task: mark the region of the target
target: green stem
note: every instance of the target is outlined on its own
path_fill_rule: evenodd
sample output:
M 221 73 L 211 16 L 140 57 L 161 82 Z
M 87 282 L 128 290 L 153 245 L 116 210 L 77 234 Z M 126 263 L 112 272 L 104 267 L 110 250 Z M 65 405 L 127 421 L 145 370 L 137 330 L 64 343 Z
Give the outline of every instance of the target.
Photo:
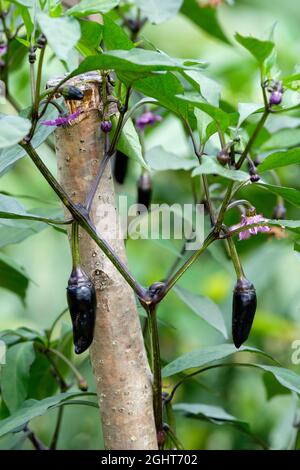
M 229 249 L 231 259 L 234 266 L 237 277 L 237 279 L 240 279 L 245 277 L 245 276 L 239 257 L 234 243 L 232 238 L 230 236 L 227 241 Z
M 71 232 L 71 244 L 72 260 L 73 268 L 79 267 L 80 265 L 80 260 L 79 239 L 79 227 L 77 222 L 73 222 Z
M 41 85 L 42 75 L 43 62 L 46 48 L 44 46 L 41 50 L 39 57 L 37 74 L 36 85 L 36 92 L 34 106 L 34 112 L 36 116 L 38 113 L 39 104 L 40 98 Z
M 123 125 L 123 121 L 126 113 L 128 109 L 130 96 L 131 92 L 131 87 L 128 87 L 126 94 L 125 101 L 125 102 L 121 111 L 119 117 L 115 132 L 111 141 L 111 143 L 108 151 L 108 155 L 111 156 L 114 154 L 118 142 L 122 131 Z
M 65 308 L 58 316 L 54 321 L 49 331 L 47 336 L 48 338 L 48 347 L 49 347 L 51 339 L 51 337 L 53 333 L 55 327 L 59 321 L 68 310 L 68 308 Z
M 152 358 L 153 380 L 153 402 L 155 421 L 156 428 L 157 432 L 162 430 L 163 424 L 162 401 L 162 386 L 161 369 L 160 350 L 158 329 L 156 311 L 156 306 L 150 305 L 147 310 L 149 320 L 151 340 L 152 352 Z
M 223 223 L 225 213 L 228 205 L 232 196 L 232 191 L 234 183 L 233 181 L 230 181 L 228 185 L 227 190 L 220 208 L 214 230 L 217 234 L 219 233 Z
M 171 278 L 167 280 L 164 288 L 162 291 L 162 298 L 168 293 L 177 282 L 180 278 L 198 258 L 206 249 L 211 243 L 217 239 L 216 235 L 213 230 L 207 237 L 204 241 L 203 244 L 200 249 L 195 252 L 184 264 Z
M 54 354 L 62 360 L 70 369 L 72 371 L 78 382 L 79 388 L 82 389 L 86 390 L 87 389 L 87 385 L 86 381 L 83 377 L 78 370 L 68 358 L 58 350 L 52 348 L 48 348 L 47 351 L 48 351 L 53 354 Z
M 61 428 L 63 416 L 63 412 L 64 408 L 63 407 L 59 407 L 58 411 L 56 424 L 54 432 L 51 440 L 50 447 L 51 450 L 56 450 L 57 446 L 58 439 Z
M 260 132 L 264 125 L 270 112 L 268 108 L 267 107 L 262 115 L 262 116 L 254 130 L 254 131 L 249 140 L 245 148 L 236 165 L 236 169 L 238 169 L 241 167 L 252 147 L 252 146 Z
M 250 209 L 254 209 L 252 204 L 247 200 L 243 199 L 239 200 L 237 200 L 232 202 L 229 204 L 228 205 L 226 211 L 227 211 L 238 206 L 245 206 L 249 208 Z

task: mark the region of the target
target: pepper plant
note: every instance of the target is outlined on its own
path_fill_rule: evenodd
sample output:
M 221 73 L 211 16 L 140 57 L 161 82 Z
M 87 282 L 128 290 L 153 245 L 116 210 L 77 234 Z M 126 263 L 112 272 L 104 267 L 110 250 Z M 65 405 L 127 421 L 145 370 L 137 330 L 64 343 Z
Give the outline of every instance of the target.
M 183 415 L 220 424 L 229 423 L 247 435 L 255 448 L 269 448 L 270 444 L 256 434 L 242 421 L 211 404 L 175 402 L 180 389 L 196 380 L 205 371 L 237 366 L 262 370 L 275 378 L 279 385 L 295 395 L 293 446 L 297 435 L 297 395 L 300 391 L 300 376 L 282 365 L 266 351 L 243 344 L 251 337 L 251 329 L 260 299 L 243 266 L 239 247 L 258 234 L 262 245 L 271 237 L 288 238 L 297 244 L 300 222 L 288 217 L 290 206 L 300 206 L 300 194 L 297 188 L 283 186 L 280 179 L 281 168 L 300 163 L 300 150 L 291 142 L 278 142 L 268 151 L 265 146 L 270 134 L 267 122 L 284 122 L 285 116 L 299 124 L 299 72 L 282 75 L 278 67 L 273 33 L 262 39 L 238 33 L 228 39 L 218 21 L 216 5 L 223 2 L 206 2 L 171 0 L 161 2 L 133 1 L 106 0 L 73 2 L 21 0 L 0 1 L 1 34 L 0 39 L 2 101 L 15 109 L 0 115 L 0 174 L 13 171 L 20 158 L 30 159 L 65 209 L 64 217 L 60 208 L 27 210 L 12 193 L 2 192 L 0 196 L 1 233 L 4 237 L 1 246 L 20 242 L 48 225 L 63 235 L 70 235 L 70 252 L 73 268 L 68 282 L 67 297 L 72 326 L 61 326 L 60 337 L 57 329 L 67 311 L 67 306 L 51 325 L 42 331 L 27 327 L 1 330 L 1 341 L 7 347 L 6 362 L 1 368 L 1 437 L 13 432 L 20 440 L 19 447 L 27 438 L 36 449 L 56 449 L 66 405 L 98 407 L 97 394 L 104 430 L 117 412 L 125 414 L 123 410 L 100 408 L 105 398 L 101 376 L 95 372 L 99 388 L 97 393 L 87 391 L 87 384 L 72 353 L 72 340 L 77 354 L 84 352 L 93 342 L 96 317 L 101 316 L 103 284 L 96 297 L 97 277 L 102 271 L 86 272 L 87 255 L 82 259 L 83 234 L 94 242 L 135 295 L 140 314 L 145 346 L 151 369 L 151 412 L 147 414 L 149 436 L 134 435 L 128 430 L 134 413 L 136 418 L 144 403 L 139 395 L 135 395 L 136 409 L 123 419 L 120 434 L 127 434 L 129 444 L 117 444 L 109 431 L 103 431 L 106 448 L 141 448 L 143 440 L 146 449 L 183 449 L 185 438 L 176 434 L 176 417 Z M 191 188 L 190 197 L 195 207 L 202 203 L 205 208 L 205 239 L 199 248 L 191 252 L 186 249 L 189 239 L 184 240 L 168 272 L 149 286 L 144 286 L 103 233 L 95 225 L 91 208 L 112 164 L 116 184 L 119 189 L 127 185 L 128 159 L 138 168 L 137 201 L 148 210 L 155 192 L 156 170 L 186 171 Z M 168 361 L 161 357 L 160 328 L 157 313 L 172 291 L 227 339 L 227 332 L 222 314 L 212 300 L 188 291 L 178 285 L 188 271 L 216 245 L 219 255 L 232 264 L 235 275 L 230 314 L 232 318 L 232 342 L 204 346 Z M 235 105 L 221 98 L 219 85 L 209 75 L 209 63 L 205 60 L 175 58 L 156 48 L 144 36 L 144 28 L 148 23 L 159 24 L 180 12 L 202 29 L 230 47 L 241 47 L 251 54 L 257 70 L 257 103 L 248 102 Z M 81 85 L 93 80 L 101 100 L 97 113 L 97 134 L 103 143 L 102 158 L 84 201 L 79 202 L 73 196 L 48 167 L 40 151 L 41 144 L 55 150 L 52 135 L 55 131 L 57 151 L 61 137 L 78 128 L 89 111 L 82 108 L 81 102 L 90 103 Z M 147 149 L 147 138 L 166 121 L 171 115 L 183 132 L 190 152 L 188 157 L 178 156 L 159 146 L 151 154 Z M 29 281 L 23 270 L 3 251 L 1 255 L 1 285 L 24 298 Z M 22 64 L 29 79 L 30 104 L 21 110 L 12 93 L 13 72 Z M 52 409 L 58 409 L 51 439 L 46 442 L 32 430 L 31 421 Z M 261 196 L 274 199 L 273 215 L 257 209 L 252 199 L 253 187 L 259 188 Z M 47 68 L 54 55 L 60 62 L 65 73 L 50 77 Z M 121 322 L 114 342 L 121 358 L 127 355 L 121 341 L 124 326 Z M 105 362 L 95 343 L 93 363 L 97 364 Z M 28 191 L 26 197 L 34 201 L 28 180 Z M 117 393 L 111 380 L 109 394 Z M 109 292 L 105 300 L 114 297 L 118 292 Z M 85 141 L 78 138 L 78 146 L 84 147 Z M 125 306 L 128 300 L 125 295 L 121 300 Z

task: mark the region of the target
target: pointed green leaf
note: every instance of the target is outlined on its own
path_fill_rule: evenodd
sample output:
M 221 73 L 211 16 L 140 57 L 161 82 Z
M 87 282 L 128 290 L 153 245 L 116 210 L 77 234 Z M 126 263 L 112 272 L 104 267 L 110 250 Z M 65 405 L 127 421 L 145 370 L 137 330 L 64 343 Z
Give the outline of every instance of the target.
M 249 36 L 243 36 L 238 33 L 236 33 L 235 37 L 237 41 L 253 55 L 260 65 L 263 65 L 264 61 L 269 57 L 272 52 L 274 48 L 274 43 L 270 41 L 265 41 Z
M 56 18 L 50 17 L 43 12 L 38 12 L 37 17 L 41 29 L 47 39 L 48 43 L 59 59 L 67 61 L 74 47 L 75 47 L 81 36 L 81 32 L 79 23 L 76 19 L 69 17 L 62 17 Z
M 239 103 L 238 106 L 239 118 L 237 127 L 239 128 L 241 125 L 249 116 L 257 111 L 262 108 L 262 105 L 261 104 L 251 103 Z
M 212 300 L 207 297 L 192 293 L 185 289 L 179 286 L 175 286 L 173 289 L 174 291 L 182 301 L 198 315 L 202 318 L 215 329 L 221 332 L 226 340 L 228 336 L 223 316 L 219 308 Z
M 0 115 L 0 126 L 1 130 L 0 139 L 0 150 L 7 147 L 11 147 L 19 142 L 27 135 L 29 131 L 31 126 L 31 122 L 27 119 L 18 116 L 4 115 Z
M 193 168 L 198 165 L 198 161 L 196 157 L 192 158 L 187 158 L 181 157 L 168 151 L 161 146 L 155 146 L 146 152 L 146 156 L 145 156 L 147 163 L 151 169 L 155 171 L 176 170 L 189 170 Z
M 113 21 L 107 15 L 103 15 L 104 26 L 103 29 L 103 39 L 107 50 L 129 50 L 134 48 L 134 44 L 129 38 L 122 27 L 118 25 Z
M 224 409 L 218 406 L 209 405 L 196 403 L 178 403 L 173 406 L 173 410 L 176 411 L 182 412 L 188 417 L 190 417 L 205 420 L 211 422 L 215 424 L 224 424 L 229 423 L 242 425 L 240 426 L 249 428 L 248 424 L 227 413 Z
M 179 373 L 189 369 L 195 368 L 199 368 L 207 365 L 215 361 L 223 359 L 235 353 L 246 352 L 254 353 L 263 355 L 272 359 L 269 355 L 258 349 L 250 347 L 243 346 L 237 350 L 233 344 L 223 344 L 207 347 L 187 353 L 179 357 L 167 365 L 163 368 L 162 373 L 163 377 L 168 377 Z
M 24 269 L 20 266 L 11 258 L 3 253 L 0 253 L 0 286 L 11 291 L 15 293 L 24 301 L 29 282 L 29 278 Z
M 126 155 L 141 164 L 144 168 L 149 169 L 143 158 L 141 144 L 138 135 L 131 119 L 129 119 L 124 126 L 119 140 L 118 141 L 117 148 Z M 117 129 L 116 128 L 117 119 L 115 116 L 112 118 L 113 130 Z
M 216 8 L 208 7 L 202 7 L 197 0 L 185 0 L 181 10 L 181 14 L 182 13 L 194 23 L 210 35 L 228 44 L 229 42 L 228 38 L 225 35 L 219 23 L 218 18 L 218 13 Z
M 67 10 L 67 14 L 73 16 L 79 17 L 84 16 L 88 16 L 93 14 L 102 13 L 107 13 L 114 8 L 120 3 L 120 0 L 82 0 L 71 8 Z
M 300 148 L 295 148 L 287 151 L 276 152 L 269 155 L 259 164 L 258 168 L 258 172 L 263 172 L 269 170 L 286 166 L 294 164 L 300 164 Z
M 30 370 L 31 365 L 35 358 L 35 354 L 33 344 L 32 342 L 26 342 L 17 344 L 8 349 L 6 356 L 6 364 L 1 367 L 1 385 L 2 397 L 11 413 L 20 408 L 27 396 Z
M 239 170 L 232 170 L 224 167 L 218 163 L 215 157 L 209 156 L 203 156 L 201 160 L 201 164 L 194 169 L 191 175 L 194 177 L 201 174 L 213 174 L 221 176 L 225 178 L 230 179 L 236 181 L 245 181 L 249 180 L 249 174 L 243 171 Z
M 136 5 L 141 10 L 143 15 L 149 19 L 151 23 L 155 24 L 159 24 L 164 22 L 176 15 L 181 7 L 183 0 L 135 0 Z
M 256 186 L 265 189 L 269 191 L 274 194 L 278 195 L 282 197 L 287 201 L 292 204 L 296 206 L 300 206 L 300 191 L 296 189 L 292 188 L 286 187 L 277 186 L 263 183 L 261 183 Z

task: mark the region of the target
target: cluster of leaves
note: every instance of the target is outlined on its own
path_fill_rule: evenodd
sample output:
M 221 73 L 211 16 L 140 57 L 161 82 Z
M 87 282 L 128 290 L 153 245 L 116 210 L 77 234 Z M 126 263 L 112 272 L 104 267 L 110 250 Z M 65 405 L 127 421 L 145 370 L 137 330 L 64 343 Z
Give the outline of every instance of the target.
M 149 171 L 186 170 L 192 179 L 204 175 L 220 183 L 219 200 L 230 180 L 238 188 L 250 183 L 249 173 L 245 167 L 238 170 L 221 165 L 216 159 L 221 147 L 215 138 L 219 133 L 228 141 L 238 140 L 241 153 L 266 109 L 266 103 L 239 103 L 237 110 L 220 98 L 220 86 L 203 72 L 208 64 L 204 61 L 173 58 L 147 44 L 142 48 L 129 36 L 130 30 L 123 21 L 132 14 L 128 4 L 115 0 L 82 1 L 66 11 L 60 2 L 37 2 L 28 0 L 0 3 L 10 14 L 1 18 L 8 20 L 3 23 L 9 46 L 5 57 L 9 74 L 10 60 L 19 50 L 21 57 L 26 57 L 29 49 L 40 33 L 44 34 L 52 51 L 68 70 L 70 78 L 85 72 L 113 70 L 120 84 L 116 97 L 122 103 L 127 88 L 131 87 L 138 95 L 142 94 L 151 105 L 160 107 L 165 115 L 172 113 L 191 130 L 191 136 L 204 147 L 200 165 L 195 155 L 184 158 L 173 154 L 162 146 L 153 148 L 145 154 L 129 111 L 117 148 Z M 8 345 L 7 362 L 1 371 L 1 435 L 11 432 L 26 431 L 28 422 L 52 408 L 64 405 L 67 400 L 78 398 L 78 392 L 65 392 L 63 384 L 68 376 L 71 353 L 71 329 L 63 327 L 59 338 L 52 340 L 48 332 L 38 332 L 26 329 L 2 332 L 0 338 Z M 298 119 L 299 101 L 299 73 L 280 78 L 286 90 L 285 107 L 277 107 L 270 116 L 269 123 L 251 149 L 252 159 L 261 158 L 256 171 L 263 176 L 257 186 L 289 204 L 300 207 L 300 193 L 297 189 L 273 183 L 274 171 L 300 162 L 299 135 L 294 142 L 289 132 Z M 225 359 L 237 351 L 230 343 L 187 353 L 166 365 L 162 371 L 163 377 L 177 376 L 180 380 L 171 393 L 172 399 L 179 385 L 189 377 L 212 368 L 237 365 L 257 368 L 273 375 L 280 385 L 295 393 L 300 394 L 300 376 L 278 365 L 268 355 L 254 348 L 241 348 L 240 351 L 265 357 L 271 365 L 254 362 L 224 363 Z M 3 194 L 0 198 L 0 247 L 19 242 L 50 224 L 60 231 L 61 214 L 57 209 L 47 210 L 38 208 L 28 211 L 11 195 Z M 155 24 L 168 20 L 179 11 L 205 31 L 224 42 L 230 44 L 218 22 L 216 9 L 208 7 L 200 8 L 196 0 L 136 1 L 133 10 L 137 7 L 140 15 Z M 31 129 L 31 108 L 20 112 L 19 116 L 0 115 L 0 175 L 10 170 L 16 162 L 26 155 L 19 143 Z M 273 38 L 259 39 L 238 34 L 235 38 L 256 60 L 262 81 L 279 78 Z M 227 339 L 228 335 L 220 309 L 211 299 L 197 295 L 177 286 L 173 289 L 181 300 Z M 178 403 L 172 409 L 186 415 L 220 424 L 229 422 L 251 435 L 249 427 L 220 408 L 197 403 L 192 404 Z M 1 254 L 1 286 L 13 291 L 24 301 L 30 277 L 5 254 Z M 269 225 L 291 230 L 297 250 L 300 225 L 299 220 L 269 220 Z M 39 121 L 31 142 L 35 149 L 49 137 L 54 128 L 43 126 Z M 76 48 L 83 58 L 78 68 L 69 67 L 69 58 Z M 54 119 L 58 113 L 57 108 L 49 106 L 43 119 Z M 86 19 L 86 15 L 102 13 L 103 25 Z M 282 117 L 284 111 L 295 113 L 290 118 L 290 127 Z M 57 395 L 59 388 L 64 392 Z M 9 75 L 7 89 L 9 94 Z M 99 46 L 103 42 L 105 49 Z

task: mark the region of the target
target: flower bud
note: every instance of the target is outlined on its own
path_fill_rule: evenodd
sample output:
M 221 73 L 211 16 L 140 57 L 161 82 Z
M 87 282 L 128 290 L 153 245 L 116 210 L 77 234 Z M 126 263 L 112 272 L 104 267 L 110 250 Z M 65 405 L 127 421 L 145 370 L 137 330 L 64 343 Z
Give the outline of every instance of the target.
M 271 106 L 280 104 L 282 100 L 284 89 L 283 91 L 282 82 L 280 81 L 275 81 L 277 82 L 273 82 L 273 84 L 271 88 L 269 90 L 271 94 L 270 93 L 269 101 L 269 105 Z
M 105 133 L 109 133 L 112 129 L 112 125 L 111 121 L 107 120 L 101 122 L 101 130 Z
M 152 191 L 152 182 L 149 173 L 142 173 L 138 181 L 138 201 L 137 199 L 138 204 L 144 205 L 148 209 L 150 205 L 151 201 Z
M 42 49 L 47 44 L 47 40 L 45 35 L 43 34 L 41 34 L 37 39 L 36 44 L 38 48 Z
M 67 293 L 67 300 L 71 317 L 73 328 L 73 339 L 75 347 L 75 353 L 80 354 L 86 350 L 92 343 L 94 330 L 96 309 L 96 295 L 95 288 L 91 280 L 83 270 L 79 267 L 74 267 L 68 282 Z
M 64 86 L 58 89 L 59 93 L 67 100 L 82 100 L 84 97 L 84 95 L 82 91 L 78 88 L 74 86 Z
M 252 283 L 245 278 L 240 278 L 236 283 L 233 294 L 232 317 L 232 335 L 234 343 L 237 349 L 246 341 L 250 333 L 256 310 L 257 303 L 256 292 Z
M 120 151 L 117 151 L 116 153 L 114 167 L 114 177 L 116 181 L 120 184 L 123 184 L 127 173 L 128 165 L 128 159 L 127 155 L 126 155 Z

